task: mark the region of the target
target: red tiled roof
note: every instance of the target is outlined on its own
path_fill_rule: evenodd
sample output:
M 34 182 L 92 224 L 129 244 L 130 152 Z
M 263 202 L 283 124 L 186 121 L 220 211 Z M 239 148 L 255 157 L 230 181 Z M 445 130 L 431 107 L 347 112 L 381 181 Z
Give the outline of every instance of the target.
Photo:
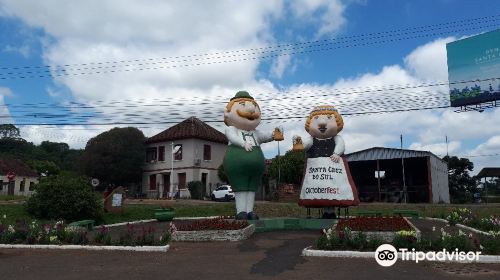
M 6 176 L 8 172 L 14 172 L 17 176 L 38 177 L 38 176 L 37 172 L 36 172 L 26 165 L 20 160 L 16 159 L 0 159 L 0 176 Z
M 182 122 L 167 129 L 160 133 L 149 138 L 145 143 L 154 143 L 177 140 L 193 138 L 205 140 L 220 143 L 227 144 L 228 141 L 225 135 L 207 124 L 203 122 L 195 117 L 190 117 Z

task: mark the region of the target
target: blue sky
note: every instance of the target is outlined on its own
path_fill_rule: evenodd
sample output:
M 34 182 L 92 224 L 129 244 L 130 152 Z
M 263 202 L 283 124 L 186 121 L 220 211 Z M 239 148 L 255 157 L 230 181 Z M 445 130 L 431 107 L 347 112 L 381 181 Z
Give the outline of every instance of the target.
M 285 1 L 215 1 L 208 4 L 197 1 L 88 1 L 65 3 L 58 1 L 24 1 L 0 0 L 0 67 L 60 65 L 189 55 L 267 47 L 276 44 L 296 43 L 345 37 L 348 45 L 355 43 L 352 36 L 439 24 L 466 19 L 500 15 L 499 1 L 436 0 L 432 1 L 374 0 L 327 1 L 317 0 Z M 284 55 L 270 59 L 260 58 L 240 62 L 122 73 L 28 79 L 0 79 L 0 103 L 12 104 L 3 115 L 12 116 L 14 124 L 27 120 L 15 117 L 24 113 L 16 105 L 27 103 L 64 103 L 76 101 L 86 104 L 115 104 L 116 100 L 138 99 L 135 104 L 148 104 L 157 99 L 167 101 L 181 96 L 195 100 L 201 96 L 214 100 L 205 110 L 211 118 L 217 118 L 224 106 L 215 101 L 226 100 L 237 90 L 247 89 L 259 99 L 286 94 L 293 96 L 289 101 L 261 103 L 267 114 L 278 116 L 286 102 L 291 114 L 304 116 L 311 106 L 319 102 L 346 104 L 341 110 L 348 111 L 360 104 L 374 102 L 374 106 L 381 111 L 380 97 L 373 92 L 364 103 L 359 96 L 328 98 L 301 97 L 300 92 L 337 92 L 339 88 L 354 88 L 418 83 L 447 80 L 445 44 L 456 39 L 499 28 L 500 20 L 477 23 L 472 31 L 470 24 L 456 26 L 453 31 L 442 34 L 416 33 L 424 37 L 302 54 Z M 450 109 L 420 112 L 347 117 L 344 134 L 349 152 L 374 146 L 399 147 L 399 135 L 403 133 L 406 148 L 429 150 L 439 155 L 445 154 L 445 135 L 450 139 L 449 151 L 454 155 L 500 154 L 500 126 L 494 120 L 500 118 L 500 111 L 492 110 L 482 113 L 453 113 Z M 36 143 L 45 140 L 69 142 L 72 147 L 83 147 L 87 139 L 110 127 L 82 125 L 53 128 L 36 126 L 22 126 L 23 137 Z M 85 112 L 96 117 L 84 119 L 89 122 L 117 121 L 132 109 L 118 107 Z M 262 124 L 263 130 L 282 125 L 289 134 L 304 134 L 303 120 L 285 122 L 275 121 Z M 474 158 L 477 166 L 500 165 L 498 156 Z M 144 132 L 149 137 L 170 125 L 145 125 Z M 200 113 L 197 106 L 169 109 L 189 115 Z M 146 120 L 157 114 L 142 108 L 135 120 Z M 271 157 L 276 153 L 276 145 L 270 144 L 265 148 L 266 156 Z M 443 95 L 447 87 L 431 88 L 433 96 Z M 172 115 L 159 111 L 159 119 L 167 119 Z M 22 110 L 41 113 L 37 106 Z M 43 112 L 57 113 L 61 109 L 47 108 Z M 0 70 L 1 77 L 10 77 L 7 70 Z M 478 128 L 477 122 L 489 127 L 488 131 Z M 217 129 L 223 129 L 223 124 L 213 124 Z M 391 98 L 396 101 L 404 92 Z M 75 115 L 79 108 L 70 108 Z M 283 145 L 290 146 L 289 138 Z M 390 101 L 390 91 L 385 98 Z

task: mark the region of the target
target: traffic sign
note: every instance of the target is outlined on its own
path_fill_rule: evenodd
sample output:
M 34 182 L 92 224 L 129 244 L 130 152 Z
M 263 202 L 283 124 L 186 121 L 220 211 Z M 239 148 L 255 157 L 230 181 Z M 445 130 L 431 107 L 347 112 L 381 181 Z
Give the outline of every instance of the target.
M 91 181 L 91 185 L 94 187 L 97 187 L 100 183 L 100 182 L 97 178 L 93 178 Z

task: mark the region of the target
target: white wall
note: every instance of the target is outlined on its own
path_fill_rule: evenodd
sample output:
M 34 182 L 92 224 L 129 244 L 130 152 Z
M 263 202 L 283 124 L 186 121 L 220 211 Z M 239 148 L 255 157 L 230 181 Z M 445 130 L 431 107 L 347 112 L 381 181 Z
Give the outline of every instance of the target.
M 173 183 L 175 189 L 178 185 L 178 173 L 186 173 L 186 184 L 191 181 L 201 181 L 202 177 L 202 173 L 207 173 L 207 183 L 206 194 L 209 195 L 210 191 L 210 183 L 213 190 L 217 184 L 222 184 L 217 175 L 217 169 L 223 162 L 224 157 L 227 145 L 198 139 L 185 139 L 174 141 L 174 145 L 182 144 L 183 152 L 182 160 L 174 161 L 173 166 L 174 170 Z M 143 169 L 142 192 L 147 193 L 149 189 L 149 176 L 154 174 L 158 175 L 163 174 L 170 174 L 172 166 L 171 151 L 171 142 L 149 144 L 147 148 L 155 147 L 159 150 L 158 146 L 165 146 L 165 161 L 158 161 L 159 153 L 157 156 L 157 161 L 144 164 Z M 211 145 L 211 160 L 203 160 L 204 145 Z M 162 176 L 157 176 L 157 191 L 161 184 L 164 184 Z M 150 192 L 150 196 L 154 196 L 154 192 Z M 167 192 L 166 188 L 164 191 Z
M 446 163 L 436 157 L 430 156 L 431 170 L 432 194 L 432 202 L 435 203 L 443 202 L 446 203 L 450 203 L 449 185 L 448 178 L 448 167 Z
M 14 191 L 14 195 L 21 196 L 30 196 L 34 192 L 29 190 L 30 183 L 33 182 L 36 184 L 38 183 L 38 178 L 34 177 L 18 176 L 16 176 L 15 180 Z M 2 190 L 0 190 L 0 195 L 8 195 L 8 180 L 6 176 L 0 176 L 0 180 L 2 181 Z M 21 183 L 24 179 L 25 181 L 24 192 L 21 192 Z

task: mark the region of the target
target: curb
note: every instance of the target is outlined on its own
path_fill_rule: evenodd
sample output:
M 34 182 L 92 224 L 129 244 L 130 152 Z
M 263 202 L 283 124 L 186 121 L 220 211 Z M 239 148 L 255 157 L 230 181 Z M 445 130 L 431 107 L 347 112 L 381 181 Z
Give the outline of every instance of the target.
M 375 259 L 375 252 L 370 252 L 348 251 L 334 251 L 318 250 L 310 249 L 310 247 L 306 247 L 308 248 L 304 248 L 301 255 L 305 257 L 325 257 L 348 258 L 358 258 Z M 479 261 L 469 261 L 451 260 L 441 261 L 437 260 L 432 262 L 462 263 L 500 263 L 500 255 L 479 255 Z M 398 252 L 398 258 L 401 259 L 402 257 L 402 253 Z
M 166 252 L 170 249 L 170 245 L 160 246 L 106 246 L 82 245 L 34 245 L 12 244 L 0 244 L 0 249 L 50 249 L 73 250 L 75 249 L 80 250 L 103 251 L 124 251 L 147 252 Z
M 141 220 L 129 222 L 125 222 L 112 224 L 104 225 L 95 226 L 95 228 L 102 227 L 100 226 L 108 227 L 112 227 L 123 226 L 129 224 L 147 223 L 157 221 L 156 219 L 149 219 L 147 220 Z
M 456 224 L 457 227 L 471 231 L 476 233 L 485 235 L 489 236 L 493 236 L 493 235 L 487 232 L 482 231 L 465 225 L 460 224 Z
M 468 230 L 476 233 L 485 235 L 490 236 L 492 236 L 492 234 L 473 228 L 462 224 L 458 224 L 458 222 L 455 226 L 460 228 Z M 449 225 L 448 221 L 444 219 L 438 218 L 433 218 L 425 217 L 425 219 L 429 220 L 440 221 L 445 223 L 448 225 Z
M 157 221 L 157 219 L 149 219 L 145 220 L 140 220 L 128 222 L 124 222 L 112 224 L 102 225 L 102 226 L 108 227 L 112 227 L 123 226 L 129 224 L 148 223 Z M 210 216 L 206 217 L 176 217 L 172 220 L 188 220 L 207 219 L 211 219 L 221 217 L 219 216 Z M 99 225 L 95 227 L 100 227 L 101 225 Z

